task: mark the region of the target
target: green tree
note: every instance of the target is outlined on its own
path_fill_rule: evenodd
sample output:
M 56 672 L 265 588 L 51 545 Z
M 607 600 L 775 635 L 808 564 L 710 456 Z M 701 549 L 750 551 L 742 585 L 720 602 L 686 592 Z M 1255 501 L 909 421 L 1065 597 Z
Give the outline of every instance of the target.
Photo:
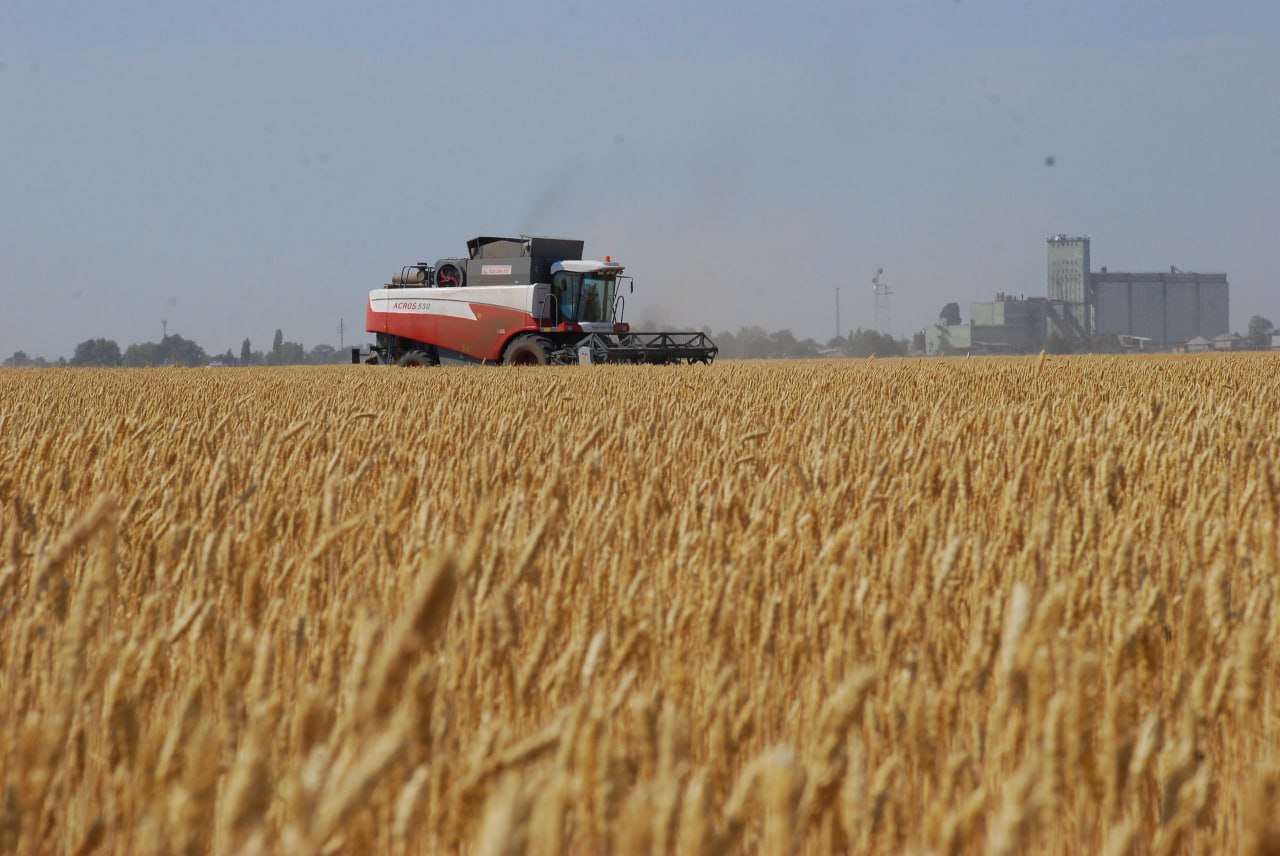
M 309 364 L 320 365 L 333 364 L 339 362 L 337 350 L 332 345 L 320 344 L 315 346 L 308 352 L 306 360 Z
M 804 358 L 818 357 L 820 354 L 820 346 L 813 338 L 807 338 L 797 342 L 793 348 L 792 352 L 792 356 Z
M 122 362 L 122 356 L 118 344 L 112 340 L 100 338 L 83 341 L 77 345 L 73 356 L 68 363 L 73 366 L 119 366 Z
M 745 359 L 765 359 L 772 355 L 772 345 L 769 334 L 760 326 L 752 326 L 740 328 L 737 335 L 738 349 L 738 356 Z
M 787 329 L 783 329 L 769 334 L 770 352 L 770 357 L 777 357 L 792 356 L 797 342 L 795 337 L 791 330 Z
M 251 365 L 253 361 L 253 354 L 251 348 L 250 339 L 246 337 L 243 341 L 240 352 L 240 361 L 241 365 Z
M 713 340 L 719 349 L 718 359 L 735 359 L 739 358 L 737 337 L 732 333 L 726 330 L 712 336 Z
M 959 304 L 955 302 L 950 302 L 943 307 L 940 313 L 939 318 L 944 324 L 957 326 L 961 324 L 961 316 Z
M 903 351 L 902 345 L 891 336 L 872 330 L 863 330 L 858 328 L 849 339 L 846 348 L 846 353 L 853 357 L 868 357 L 873 355 L 882 357 L 902 355 Z
M 162 359 L 164 365 L 176 365 L 193 367 L 204 365 L 209 362 L 209 358 L 205 351 L 195 342 L 176 335 L 165 337 L 162 343 Z
M 127 347 L 123 355 L 123 365 L 130 367 L 143 367 L 160 365 L 160 346 L 153 342 L 131 344 Z
M 197 343 L 175 334 L 166 337 L 159 343 L 151 342 L 131 345 L 126 349 L 122 361 L 124 365 L 133 367 L 156 366 L 200 366 L 209 363 L 209 357 Z
M 306 351 L 302 345 L 295 342 L 287 341 L 281 343 L 280 347 L 277 352 L 277 365 L 296 365 L 305 364 L 307 361 Z
M 1254 314 L 1249 321 L 1247 338 L 1254 347 L 1264 349 L 1269 348 L 1271 343 L 1271 337 L 1276 330 L 1270 319 Z

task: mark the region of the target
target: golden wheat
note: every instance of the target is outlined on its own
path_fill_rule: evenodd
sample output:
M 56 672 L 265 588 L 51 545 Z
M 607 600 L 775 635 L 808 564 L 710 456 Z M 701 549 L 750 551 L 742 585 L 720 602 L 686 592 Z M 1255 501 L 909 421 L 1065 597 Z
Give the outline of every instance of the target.
M 0 371 L 0 731 L 0 853 L 860 852 L 969 853 L 1278 852 L 1277 608 L 1280 583 L 1280 358 L 1260 354 L 1192 357 L 995 359 L 725 364 L 709 368 L 124 370 Z

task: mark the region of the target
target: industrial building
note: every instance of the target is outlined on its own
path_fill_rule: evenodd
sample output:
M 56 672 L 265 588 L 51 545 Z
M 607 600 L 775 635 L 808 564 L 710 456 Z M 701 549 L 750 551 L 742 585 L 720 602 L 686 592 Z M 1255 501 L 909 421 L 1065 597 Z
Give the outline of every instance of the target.
M 1047 299 L 1053 304 L 1047 318 L 1055 331 L 1071 340 L 1088 340 L 1093 322 L 1090 280 L 1090 239 L 1086 237 L 1070 237 L 1060 234 L 1047 237 Z
M 1153 348 L 1168 349 L 1197 337 L 1212 339 L 1229 331 L 1229 292 L 1226 274 L 1185 272 L 1171 266 L 1168 272 L 1091 272 L 1090 267 L 1090 238 L 1058 234 L 1047 237 L 1049 320 L 1052 329 L 1077 345 L 1089 343 L 1096 335 L 1111 334 L 1149 342 Z
M 1115 273 L 1103 271 L 1090 276 L 1096 310 L 1095 335 L 1109 333 L 1146 338 L 1161 346 L 1170 346 L 1199 337 L 1210 339 L 1228 332 L 1228 285 L 1225 274 L 1203 274 L 1182 272 L 1172 268 L 1169 273 Z
M 1226 274 L 1185 272 L 1171 266 L 1168 273 L 1091 271 L 1090 240 L 1089 236 L 1048 235 L 1046 297 L 1028 298 L 997 294 L 994 301 L 971 302 L 969 323 L 960 325 L 936 324 L 925 330 L 925 353 L 934 354 L 960 350 L 993 353 L 1028 353 L 1040 350 L 1050 334 L 1077 347 L 1089 347 L 1099 335 L 1114 334 L 1125 346 L 1156 350 L 1181 348 L 1194 340 L 1211 342 L 1229 332 L 1229 288 Z
M 970 302 L 970 323 L 955 325 L 936 324 L 925 330 L 924 345 L 926 354 L 937 354 L 958 351 L 973 351 L 996 354 L 1032 353 L 1041 350 L 1044 342 L 1049 301 L 1041 297 L 1024 298 L 998 293 L 994 300 Z

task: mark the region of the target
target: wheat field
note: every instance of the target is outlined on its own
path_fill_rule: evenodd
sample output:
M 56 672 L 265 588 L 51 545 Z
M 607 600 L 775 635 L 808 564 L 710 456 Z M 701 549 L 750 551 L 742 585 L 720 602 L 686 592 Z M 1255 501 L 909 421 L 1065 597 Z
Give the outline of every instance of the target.
M 1280 853 L 1280 715 L 1277 711 L 1277 610 L 1280 606 L 1280 357 L 1257 355 L 728 363 L 705 367 L 0 371 L 0 731 L 0 853 L 671 853 Z

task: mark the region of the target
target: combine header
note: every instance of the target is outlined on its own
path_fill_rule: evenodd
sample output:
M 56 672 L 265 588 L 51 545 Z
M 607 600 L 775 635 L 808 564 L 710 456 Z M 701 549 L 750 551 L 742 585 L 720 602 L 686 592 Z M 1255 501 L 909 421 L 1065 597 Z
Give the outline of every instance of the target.
M 366 350 L 352 349 L 352 362 L 389 363 L 410 367 L 438 365 L 442 356 L 468 361 L 528 365 L 597 363 L 711 363 L 719 349 L 701 332 L 633 332 L 623 318 L 625 299 L 619 288 L 624 280 L 633 292 L 632 278 L 622 276 L 624 267 L 607 256 L 604 261 L 582 260 L 582 240 L 522 236 L 518 238 L 478 237 L 467 242 L 469 256 L 407 265 L 384 286 L 369 293 L 365 328 L 376 335 L 376 343 Z

